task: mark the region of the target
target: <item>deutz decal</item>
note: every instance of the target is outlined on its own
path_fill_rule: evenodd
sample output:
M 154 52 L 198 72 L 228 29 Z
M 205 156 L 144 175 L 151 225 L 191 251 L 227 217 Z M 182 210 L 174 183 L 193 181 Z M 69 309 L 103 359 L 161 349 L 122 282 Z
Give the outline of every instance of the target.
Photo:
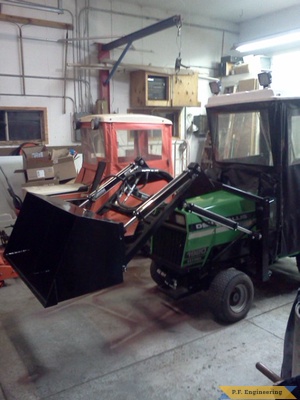
M 210 221 L 203 221 L 203 222 L 195 224 L 193 224 L 189 225 L 189 231 L 195 231 L 204 229 L 217 225 L 214 222 Z
M 217 225 L 216 223 L 209 220 L 203 220 L 203 221 L 189 225 L 189 230 L 190 232 L 197 231 L 209 228 L 214 227 Z M 253 218 L 253 212 L 248 212 L 250 213 L 236 214 L 238 215 L 227 216 L 226 218 L 230 219 L 236 222 L 241 222 L 251 218 L 252 216 Z

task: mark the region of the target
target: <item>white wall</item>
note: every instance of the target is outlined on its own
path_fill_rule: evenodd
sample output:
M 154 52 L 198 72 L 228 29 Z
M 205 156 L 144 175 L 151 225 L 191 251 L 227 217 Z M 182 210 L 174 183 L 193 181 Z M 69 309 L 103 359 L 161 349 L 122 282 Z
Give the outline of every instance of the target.
M 230 24 L 220 21 L 214 21 L 202 20 L 200 16 L 192 16 L 188 14 L 182 15 L 183 25 L 179 34 L 175 26 L 133 42 L 135 51 L 129 50 L 123 60 L 123 64 L 139 65 L 164 68 L 166 72 L 174 71 L 175 60 L 181 52 L 182 63 L 199 73 L 199 101 L 203 104 L 202 112 L 205 112 L 204 108 L 207 98 L 210 94 L 207 77 L 217 76 L 218 72 L 217 64 L 223 54 L 227 54 L 230 48 L 237 37 L 238 29 L 235 24 Z M 101 5 L 95 0 L 91 2 L 91 11 L 89 15 L 90 31 L 91 36 L 111 35 L 111 40 L 103 40 L 104 44 L 119 36 L 130 34 L 176 14 L 170 10 L 169 12 L 154 10 L 152 8 L 138 7 L 118 1 L 102 1 Z M 121 70 L 116 72 L 111 87 L 111 112 L 126 112 L 129 107 L 129 75 L 128 70 Z M 117 60 L 121 54 L 123 48 L 110 51 L 111 58 Z
M 284 96 L 299 96 L 300 93 L 299 80 L 300 51 L 298 49 L 297 51 L 280 54 L 273 56 L 272 61 L 272 87 L 275 92 L 280 94 Z
M 72 121 L 74 113 L 86 113 L 93 112 L 95 103 L 99 96 L 99 87 L 98 83 L 99 71 L 90 69 L 82 70 L 69 64 L 97 63 L 97 42 L 108 43 L 116 37 L 129 34 L 176 14 L 171 10 L 167 12 L 128 4 L 124 1 L 104 0 L 100 2 L 96 0 L 63 0 L 64 14 L 60 14 L 33 10 L 12 6 L 2 5 L 1 13 L 73 24 L 75 29 L 69 32 L 69 38 L 84 37 L 98 37 L 98 40 L 74 41 L 68 44 L 67 60 L 65 60 L 66 45 L 61 42 L 66 36 L 66 30 L 41 27 L 30 25 L 21 27 L 23 38 L 23 61 L 20 52 L 20 29 L 17 24 L 0 22 L 0 48 L 2 61 L 0 65 L 0 106 L 22 106 L 31 107 L 42 106 L 48 109 L 49 146 L 71 145 L 73 136 Z M 231 45 L 239 40 L 293 27 L 299 19 L 300 6 L 286 12 L 243 23 L 240 27 L 221 20 L 208 20 L 203 18 L 199 9 L 199 16 L 189 13 L 188 6 L 186 13 L 182 14 L 183 24 L 179 37 L 177 28 L 173 27 L 134 42 L 135 51 L 129 50 L 123 60 L 124 64 L 142 65 L 173 69 L 176 57 L 181 53 L 182 63 L 199 72 L 199 99 L 202 104 L 200 112 L 205 113 L 204 106 L 209 95 L 208 78 L 219 75 L 217 65 L 222 55 L 230 54 Z M 111 112 L 126 112 L 129 107 L 129 73 L 126 67 L 116 72 L 110 83 Z M 110 58 L 117 60 L 123 49 L 116 49 L 110 52 Z M 55 0 L 35 1 L 35 3 L 57 5 Z M 24 64 L 24 89 L 22 77 L 22 60 Z M 64 80 L 66 70 L 66 88 Z M 242 32 L 239 38 L 239 28 Z
M 239 42 L 249 41 L 250 40 L 255 39 L 288 31 L 290 30 L 299 29 L 300 9 L 300 4 L 297 6 L 290 7 L 279 12 L 275 12 L 269 15 L 243 22 L 240 26 L 240 31 Z
M 46 107 L 48 114 L 49 145 L 54 146 L 71 144 L 73 134 L 72 123 L 74 112 L 89 111 L 90 101 L 89 86 L 93 87 L 91 95 L 94 94 L 94 100 L 97 96 L 97 81 L 85 76 L 79 76 L 79 73 L 71 68 L 66 68 L 66 62 L 72 62 L 82 57 L 83 51 L 78 50 L 77 44 L 68 44 L 66 60 L 66 43 L 60 42 L 66 38 L 66 30 L 39 26 L 10 23 L 0 21 L 0 48 L 2 61 L 0 65 L 0 106 L 19 107 Z M 12 15 L 70 24 L 74 24 L 74 30 L 69 32 L 69 37 L 75 37 L 78 33 L 76 4 L 81 1 L 63 0 L 63 6 L 65 10 L 63 14 L 34 10 L 12 6 L 2 5 L 2 13 Z M 55 7 L 56 2 L 52 1 L 47 3 Z M 22 41 L 19 39 L 22 34 Z
M 296 78 L 298 74 L 300 58 L 299 47 L 299 42 L 294 45 L 284 46 L 264 50 L 263 54 L 271 57 L 272 61 L 271 65 L 272 75 L 272 87 L 275 92 L 285 95 L 299 96 L 299 86 Z M 287 32 L 291 30 L 299 30 L 300 10 L 300 5 L 287 8 L 279 13 L 273 13 L 269 15 L 244 22 L 240 26 L 240 34 L 238 42 L 245 42 L 265 37 L 279 34 Z
M 65 44 L 61 42 L 66 36 L 66 30 L 41 27 L 30 25 L 19 28 L 17 24 L 0 22 L 0 50 L 3 57 L 5 53 L 5 62 L 0 62 L 0 106 L 33 107 L 40 106 L 48 108 L 48 116 L 49 146 L 71 145 L 73 136 L 72 121 L 74 113 L 93 112 L 94 105 L 99 96 L 98 77 L 100 73 L 96 70 L 84 70 L 70 66 L 66 67 L 65 60 L 69 64 L 97 63 L 97 47 L 94 40 L 68 43 L 67 61 L 65 58 Z M 205 21 L 190 15 L 183 15 L 183 26 L 179 37 L 176 26 L 134 42 L 135 51 L 128 51 L 123 61 L 126 64 L 136 64 L 167 68 L 174 68 L 176 58 L 181 50 L 182 63 L 200 71 L 199 90 L 199 99 L 204 106 L 209 95 L 207 76 L 216 76 L 216 65 L 222 55 L 229 48 L 237 34 L 237 27 L 220 21 Z M 74 30 L 69 32 L 69 38 L 83 37 L 101 37 L 97 42 L 106 43 L 112 41 L 114 37 L 129 34 L 176 14 L 133 6 L 120 1 L 90 1 L 90 7 L 85 7 L 89 2 L 82 0 L 63 0 L 64 15 L 44 11 L 40 11 L 6 5 L 2 5 L 2 13 L 12 15 L 73 24 Z M 129 71 L 125 68 L 116 72 L 110 83 L 111 99 L 111 112 L 126 112 L 129 107 Z M 110 57 L 117 60 L 123 49 L 117 49 L 110 52 Z M 55 1 L 36 1 L 34 3 L 56 5 Z M 21 58 L 20 31 L 23 37 L 23 59 Z M 66 93 L 64 87 L 65 67 L 66 69 Z M 201 27 L 205 25 L 214 27 L 208 29 Z

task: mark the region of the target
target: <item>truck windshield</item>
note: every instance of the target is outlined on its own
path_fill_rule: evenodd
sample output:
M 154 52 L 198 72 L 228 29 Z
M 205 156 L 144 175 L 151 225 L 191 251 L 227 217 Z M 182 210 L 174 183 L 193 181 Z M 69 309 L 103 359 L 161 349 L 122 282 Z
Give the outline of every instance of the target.
M 266 110 L 255 111 L 233 112 L 224 112 L 216 113 L 216 117 L 212 134 L 214 146 L 214 153 L 217 161 L 228 162 L 233 162 L 249 164 L 266 165 L 273 165 L 270 141 L 270 133 L 269 128 L 268 115 Z

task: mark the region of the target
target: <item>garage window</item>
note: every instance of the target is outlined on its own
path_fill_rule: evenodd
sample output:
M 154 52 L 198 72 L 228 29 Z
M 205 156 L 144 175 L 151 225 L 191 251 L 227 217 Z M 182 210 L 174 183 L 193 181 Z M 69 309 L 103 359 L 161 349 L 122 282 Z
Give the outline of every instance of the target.
M 21 144 L 28 141 L 47 142 L 47 112 L 46 108 L 0 108 L 0 144 Z

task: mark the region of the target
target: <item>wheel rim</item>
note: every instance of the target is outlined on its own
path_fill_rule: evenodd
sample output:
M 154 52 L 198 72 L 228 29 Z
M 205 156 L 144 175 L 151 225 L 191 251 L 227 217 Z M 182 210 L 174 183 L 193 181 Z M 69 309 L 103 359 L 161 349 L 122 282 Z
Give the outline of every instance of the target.
M 236 313 L 239 313 L 243 311 L 247 305 L 249 300 L 249 294 L 247 289 L 245 285 L 239 284 L 234 289 L 231 293 L 230 295 L 229 304 L 232 311 Z

